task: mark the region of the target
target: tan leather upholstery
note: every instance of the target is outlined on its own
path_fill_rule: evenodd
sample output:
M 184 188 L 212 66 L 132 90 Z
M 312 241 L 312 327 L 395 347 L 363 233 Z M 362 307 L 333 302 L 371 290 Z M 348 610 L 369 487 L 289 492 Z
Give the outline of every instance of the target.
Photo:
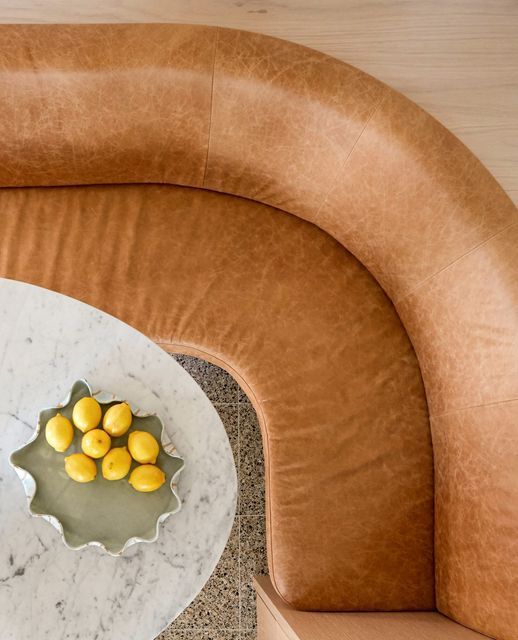
M 4 231 L 0 273 L 64 292 L 122 318 L 169 349 L 210 355 L 248 384 L 263 427 L 267 467 L 270 572 L 287 599 L 303 607 L 342 609 L 418 609 L 434 607 L 432 451 L 424 389 L 414 351 L 390 301 L 367 271 L 333 239 L 309 223 L 251 201 L 197 189 L 160 186 L 0 189 L 0 227 Z
M 516 209 L 490 175 L 456 138 L 414 104 L 358 70 L 310 50 L 259 35 L 228 30 L 158 25 L 0 27 L 0 136 L 0 186 L 14 186 L 141 182 L 183 184 L 221 191 L 269 204 L 312 222 L 336 238 L 366 266 L 392 299 L 414 346 L 422 370 L 431 418 L 435 473 L 435 557 L 438 609 L 462 623 L 503 640 L 518 638 L 518 265 Z M 400 464 L 414 464 L 425 447 L 422 395 L 413 392 L 408 461 L 382 447 L 395 444 L 375 438 L 379 420 L 399 422 L 390 412 L 402 408 L 387 404 L 365 413 L 382 352 L 370 350 L 373 338 L 393 316 L 388 305 L 377 321 L 358 315 L 339 331 L 337 322 L 314 323 L 312 345 L 287 376 L 283 397 L 275 381 L 281 368 L 257 359 L 255 377 L 248 371 L 261 348 L 246 310 L 254 301 L 242 286 L 243 305 L 225 311 L 247 320 L 245 345 L 235 341 L 228 323 L 216 332 L 208 315 L 191 348 L 206 349 L 217 360 L 232 348 L 236 366 L 253 391 L 263 419 L 270 473 L 270 561 L 279 592 L 300 606 L 330 608 L 378 605 L 381 596 L 391 603 L 430 598 L 426 573 L 409 588 L 396 579 L 388 589 L 389 564 L 414 576 L 419 561 L 413 553 L 426 537 L 426 517 L 414 520 L 417 531 L 407 532 L 408 514 L 396 500 L 390 527 L 384 517 L 390 509 L 378 496 L 380 469 L 401 481 Z M 188 297 L 183 315 L 159 318 L 147 283 L 160 279 L 165 258 L 156 258 L 144 269 L 128 259 L 129 249 L 140 246 L 137 234 L 114 244 L 109 256 L 96 254 L 94 237 L 85 230 L 82 241 L 92 249 L 91 278 L 73 286 L 76 297 L 106 300 L 111 266 L 121 260 L 116 301 L 110 298 L 112 312 L 131 308 L 125 319 L 141 327 L 169 327 L 161 337 L 186 335 L 204 306 Z M 22 279 L 35 268 L 23 272 L 14 256 L 37 249 L 30 213 L 58 196 L 22 189 L 1 194 L 18 242 L 1 271 Z M 336 535 L 331 526 L 297 509 L 313 487 L 313 474 L 304 474 L 317 448 L 334 461 L 323 477 L 345 532 Z M 279 318 L 302 302 L 298 290 L 276 288 L 277 274 L 269 280 L 278 304 L 270 318 L 268 354 L 284 350 L 294 357 L 299 352 Z M 151 227 L 156 221 L 141 203 L 141 189 L 113 188 L 113 201 L 95 188 L 90 191 L 120 217 L 111 226 L 112 234 L 125 226 L 124 208 Z M 329 314 L 348 297 L 352 308 L 379 290 L 367 284 L 363 293 L 347 293 L 315 266 L 306 274 Z M 84 221 L 93 214 L 83 206 L 90 190 L 66 190 L 53 212 L 59 220 L 84 210 Z M 355 378 L 337 377 L 336 353 L 345 358 L 350 334 L 357 335 L 368 365 L 350 361 Z M 70 279 L 66 260 L 60 277 L 51 264 L 61 247 L 56 236 L 37 277 L 59 289 Z M 330 432 L 344 458 L 366 455 L 358 472 L 376 478 L 375 488 L 349 489 L 358 479 L 322 434 Z M 181 236 L 201 262 L 205 248 L 205 226 L 182 237 L 183 223 L 176 229 L 164 224 L 157 233 L 172 238 Z M 311 539 L 338 541 L 333 557 L 306 547 L 295 525 L 304 517 Z M 420 543 L 407 556 L 406 537 L 394 559 L 381 551 L 380 540 L 396 540 L 400 533 Z M 428 501 L 427 473 L 410 493 L 402 487 L 403 504 L 413 504 L 417 495 Z M 361 535 L 362 527 L 374 525 L 372 500 L 385 505 L 375 536 Z M 304 481 L 296 492 L 282 477 L 294 464 Z M 333 376 L 320 362 L 321 334 L 333 336 L 325 351 Z M 203 275 L 206 292 L 219 291 L 217 270 Z M 400 377 L 386 377 L 383 387 L 401 398 Z M 349 573 L 335 588 L 331 579 L 335 562 Z M 171 301 L 181 301 L 182 286 L 163 289 Z M 324 430 L 311 419 L 299 430 L 297 417 L 317 414 Z M 24 205 L 13 200 L 26 197 L 25 224 L 15 222 Z M 289 554 L 295 543 L 317 555 Z M 224 277 L 242 267 L 228 258 Z M 123 299 L 139 292 L 138 308 Z M 360 286 L 361 276 L 348 281 L 351 291 Z M 264 242 L 255 224 L 247 233 Z M 370 449 L 356 451 L 361 435 Z M 386 454 L 392 463 L 386 468 L 377 456 Z M 292 255 L 304 255 L 304 244 L 297 244 Z M 379 553 L 384 557 L 379 566 L 368 564 Z M 369 423 L 370 440 L 359 426 Z M 342 557 L 354 545 L 355 557 Z M 275 263 L 281 273 L 288 259 Z M 318 575 L 330 577 L 324 587 Z M 327 265 L 327 255 L 315 264 Z M 229 204 L 227 228 L 232 226 Z M 352 584 L 362 589 L 349 593 Z

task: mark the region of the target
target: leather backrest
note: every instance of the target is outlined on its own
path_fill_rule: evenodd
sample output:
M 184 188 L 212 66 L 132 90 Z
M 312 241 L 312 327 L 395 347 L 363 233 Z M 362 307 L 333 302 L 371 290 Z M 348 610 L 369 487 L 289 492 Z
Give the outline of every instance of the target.
M 122 26 L 0 27 L 1 50 L 2 144 L 0 151 L 0 184 L 5 186 L 148 181 L 195 185 L 239 195 L 273 205 L 311 221 L 335 237 L 369 269 L 394 302 L 416 350 L 423 375 L 431 417 L 435 462 L 435 517 L 437 608 L 460 622 L 499 638 L 515 639 L 518 626 L 518 314 L 518 227 L 515 207 L 487 171 L 456 138 L 414 104 L 360 71 L 310 50 L 259 35 L 221 29 L 126 25 Z

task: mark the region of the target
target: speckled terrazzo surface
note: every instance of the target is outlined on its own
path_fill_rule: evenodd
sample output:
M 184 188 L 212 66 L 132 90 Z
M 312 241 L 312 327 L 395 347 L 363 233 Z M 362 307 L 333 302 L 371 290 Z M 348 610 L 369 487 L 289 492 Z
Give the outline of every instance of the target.
M 238 473 L 239 490 L 237 515 L 227 546 L 215 571 L 203 590 L 189 607 L 159 636 L 156 640 L 256 640 L 256 630 L 255 594 L 252 583 L 253 576 L 267 573 L 265 542 L 264 507 L 264 470 L 261 437 L 255 412 L 244 393 L 232 377 L 218 367 L 193 357 L 179 355 L 174 357 L 198 383 L 216 408 L 226 429 L 232 448 Z

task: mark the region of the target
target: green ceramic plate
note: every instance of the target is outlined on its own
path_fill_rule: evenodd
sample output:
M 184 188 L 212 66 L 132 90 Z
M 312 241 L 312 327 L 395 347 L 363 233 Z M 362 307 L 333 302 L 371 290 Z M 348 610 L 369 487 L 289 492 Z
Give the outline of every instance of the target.
M 153 434 L 161 445 L 157 465 L 166 473 L 166 481 L 158 491 L 150 493 L 140 493 L 134 490 L 126 479 L 110 482 L 103 478 L 101 472 L 101 460 L 96 461 L 98 471 L 96 479 L 90 483 L 82 484 L 72 481 L 64 471 L 64 457 L 81 450 L 82 433 L 76 428 L 73 442 L 65 453 L 57 453 L 46 443 L 45 428 L 47 421 L 59 412 L 71 420 L 73 406 L 82 397 L 94 395 L 101 405 L 103 413 L 111 406 L 121 400 L 105 392 L 93 393 L 86 380 L 78 380 L 73 386 L 68 398 L 62 406 L 42 410 L 39 415 L 37 430 L 31 441 L 11 455 L 11 463 L 22 480 L 29 502 L 29 509 L 32 515 L 43 517 L 61 531 L 64 542 L 69 548 L 78 549 L 88 545 L 99 545 L 112 555 L 117 555 L 136 542 L 152 542 L 158 538 L 159 524 L 170 515 L 180 510 L 181 503 L 176 491 L 176 482 L 184 463 L 168 440 L 161 421 L 156 415 L 146 415 L 130 404 L 134 417 L 129 432 L 121 437 L 112 439 L 112 447 L 125 446 L 129 433 L 134 430 L 146 430 Z

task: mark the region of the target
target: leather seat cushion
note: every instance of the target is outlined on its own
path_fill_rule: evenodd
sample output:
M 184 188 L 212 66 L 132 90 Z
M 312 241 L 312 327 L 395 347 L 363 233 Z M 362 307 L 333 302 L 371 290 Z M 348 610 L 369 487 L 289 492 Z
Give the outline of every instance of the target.
M 255 202 L 197 189 L 137 185 L 0 189 L 0 274 L 57 290 L 105 310 L 143 331 L 169 350 L 196 353 L 213 360 L 230 370 L 249 392 L 262 426 L 266 464 L 268 543 L 271 576 L 285 599 L 299 608 L 337 610 L 372 609 L 424 609 L 434 607 L 432 450 L 426 402 L 419 368 L 410 342 L 390 301 L 366 269 L 331 237 L 308 222 Z

